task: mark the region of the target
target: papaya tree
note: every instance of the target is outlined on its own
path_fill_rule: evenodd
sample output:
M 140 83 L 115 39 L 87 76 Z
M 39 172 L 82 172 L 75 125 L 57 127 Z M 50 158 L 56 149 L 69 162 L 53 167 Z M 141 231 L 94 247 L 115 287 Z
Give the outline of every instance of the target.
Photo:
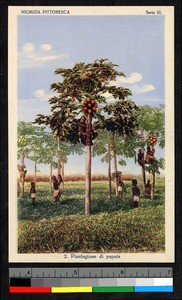
M 160 174 L 160 170 L 162 169 L 162 170 L 164 169 L 164 165 L 165 163 L 163 158 L 159 158 L 161 159 L 154 159 L 152 164 L 147 165 L 146 167 L 146 171 L 150 173 L 152 175 L 151 190 L 151 200 L 155 199 L 154 198 L 155 182 L 155 176 L 156 174 Z
M 115 169 L 114 175 L 117 182 L 118 184 L 118 180 L 122 172 L 118 171 L 118 168 L 120 165 L 122 168 L 127 165 L 126 160 L 128 158 L 134 158 L 135 160 L 135 150 L 137 146 L 137 142 L 136 138 L 137 132 L 136 130 L 132 130 L 130 134 L 130 135 L 125 134 L 122 136 L 118 133 L 116 131 L 115 136 L 115 137 L 113 140 L 115 152 L 114 154 L 117 158 L 116 162 L 117 162 Z M 115 194 L 118 195 L 118 194 L 119 193 Z M 137 128 L 137 123 L 136 126 Z
M 107 131 L 112 133 L 110 143 L 110 148 L 112 149 L 114 162 L 115 191 L 117 197 L 118 195 L 118 181 L 120 173 L 118 171 L 117 153 L 121 155 L 125 155 L 127 157 L 131 157 L 132 155 L 128 150 L 131 152 L 131 141 L 130 144 L 130 149 L 125 148 L 125 153 L 123 153 L 122 144 L 123 141 L 129 141 L 134 140 L 133 138 L 137 129 L 137 120 L 134 114 L 138 109 L 134 102 L 130 100 L 121 99 L 120 101 L 117 101 L 113 104 L 108 104 L 104 107 L 104 111 L 111 117 L 106 118 L 105 120 L 99 121 L 99 123 L 95 125 L 97 128 L 98 124 L 102 129 L 106 129 Z M 125 165 L 125 161 L 122 159 L 120 159 L 119 164 L 121 165 Z M 116 142 L 117 138 L 118 140 L 117 144 Z
M 27 158 L 34 162 L 34 181 L 36 184 L 37 180 L 37 171 L 38 173 L 37 165 L 43 163 L 43 154 L 42 152 L 45 138 L 45 134 L 44 129 L 37 126 L 33 126 L 32 124 L 32 130 L 30 133 L 30 151 Z M 41 132 L 40 130 L 41 129 Z
M 18 158 L 21 159 L 21 165 L 18 165 L 18 169 L 20 173 L 21 187 L 22 193 L 22 197 L 25 197 L 24 190 L 24 183 L 26 172 L 27 172 L 25 164 L 25 158 L 29 158 L 33 148 L 32 148 L 36 138 L 37 138 L 37 141 L 43 133 L 43 130 L 45 129 L 38 127 L 40 126 L 33 126 L 31 122 L 27 122 L 21 121 L 22 122 L 18 122 Z
M 40 149 L 39 147 L 39 151 L 41 151 L 41 157 L 39 161 L 44 164 L 49 164 L 49 186 L 50 194 L 52 191 L 52 182 L 53 168 L 56 168 L 57 166 L 57 161 L 56 150 L 57 145 L 55 140 L 51 134 L 50 132 L 45 131 L 44 134 L 44 140 L 42 145 Z
M 74 68 L 60 68 L 56 69 L 55 74 L 60 75 L 62 81 L 53 83 L 50 88 L 59 95 L 52 97 L 49 101 L 52 113 L 50 116 L 38 115 L 35 121 L 39 124 L 48 124 L 53 131 L 55 130 L 61 140 L 65 140 L 77 144 L 78 142 L 82 142 L 86 149 L 86 157 L 85 180 L 86 184 L 85 193 L 85 211 L 86 215 L 90 215 L 91 211 L 91 168 L 92 146 L 97 133 L 93 128 L 93 120 L 100 120 L 102 124 L 107 117 L 109 122 L 110 113 L 105 108 L 107 102 L 107 95 L 109 94 L 111 98 L 117 99 L 119 104 L 130 107 L 131 105 L 131 101 L 127 98 L 132 94 L 129 89 L 122 87 L 116 87 L 113 83 L 117 78 L 119 76 L 124 76 L 124 74 L 116 70 L 117 65 L 114 64 L 105 59 L 100 59 L 88 64 L 83 62 L 75 64 Z M 134 108 L 131 107 L 132 111 Z
M 154 152 L 154 144 L 151 144 L 150 137 L 152 137 L 156 140 L 155 145 L 157 143 L 161 149 L 163 149 L 165 145 L 165 118 L 164 107 L 165 106 L 161 105 L 158 107 L 152 107 L 148 105 L 138 107 L 140 108 L 138 112 L 137 113 L 137 117 L 139 129 L 140 137 L 139 143 L 140 145 L 143 157 L 144 157 L 146 148 L 146 147 L 150 145 L 152 146 Z M 153 192 L 151 193 L 154 193 L 155 181 L 155 169 L 156 171 L 161 164 L 162 163 L 157 163 L 153 164 L 156 166 L 147 166 L 144 158 L 143 162 L 139 163 L 141 167 L 142 171 L 142 176 L 143 192 L 145 193 L 146 178 L 145 171 L 148 170 L 152 175 L 153 188 Z M 153 198 L 154 195 L 150 196 Z
M 20 178 L 21 186 L 21 188 L 20 186 L 20 182 L 18 185 L 18 189 L 20 187 L 20 191 L 19 190 L 18 194 L 19 196 L 21 190 L 22 198 L 26 197 L 25 196 L 24 189 L 24 183 L 25 177 L 27 173 L 27 172 L 25 164 L 25 160 L 26 154 L 27 154 L 29 150 L 27 146 L 27 138 L 22 134 L 20 134 L 18 140 L 18 158 L 21 159 L 21 164 L 17 166 L 18 168 Z

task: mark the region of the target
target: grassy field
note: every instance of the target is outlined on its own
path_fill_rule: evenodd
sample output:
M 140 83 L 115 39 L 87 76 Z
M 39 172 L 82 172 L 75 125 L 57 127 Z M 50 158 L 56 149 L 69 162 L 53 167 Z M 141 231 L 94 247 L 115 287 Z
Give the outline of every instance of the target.
M 84 190 L 85 184 L 83 181 L 75 182 L 66 182 L 64 191 L 62 191 L 61 199 L 61 203 L 54 203 L 52 195 L 49 192 L 49 184 L 39 182 L 36 187 L 37 189 L 36 206 L 32 206 L 29 197 L 29 182 L 25 185 L 26 195 L 25 199 L 18 198 L 18 211 L 19 229 L 18 248 L 20 253 L 41 253 L 78 251 L 79 252 L 112 252 L 116 251 L 121 252 L 159 252 L 164 251 L 165 238 L 164 235 L 164 178 L 157 178 L 156 183 L 156 194 L 154 200 L 150 200 L 150 197 L 141 195 L 141 200 L 138 208 L 133 209 L 131 201 L 131 183 L 126 181 L 124 194 L 122 199 L 114 196 L 110 200 L 108 196 L 108 185 L 106 181 L 100 182 L 94 181 L 92 184 L 92 200 L 91 211 L 92 215 L 89 217 L 84 216 L 84 198 L 85 194 Z M 138 186 L 141 187 L 141 181 Z

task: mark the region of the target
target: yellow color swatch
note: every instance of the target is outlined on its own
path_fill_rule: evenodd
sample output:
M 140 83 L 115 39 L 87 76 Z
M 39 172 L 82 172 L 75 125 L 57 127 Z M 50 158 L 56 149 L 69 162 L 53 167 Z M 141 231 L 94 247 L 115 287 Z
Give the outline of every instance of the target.
M 92 293 L 92 287 L 52 287 L 51 289 L 51 293 Z

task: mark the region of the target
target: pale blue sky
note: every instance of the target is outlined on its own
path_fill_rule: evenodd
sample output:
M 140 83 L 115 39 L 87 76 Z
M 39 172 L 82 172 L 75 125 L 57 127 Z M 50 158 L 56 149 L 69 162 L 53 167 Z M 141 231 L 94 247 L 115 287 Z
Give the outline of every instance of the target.
M 118 70 L 123 72 L 126 76 L 125 81 L 116 83 L 130 88 L 133 94 L 132 99 L 139 105 L 147 104 L 157 106 L 161 103 L 165 103 L 164 84 L 164 16 L 18 16 L 18 114 L 18 119 L 25 121 L 33 121 L 37 113 L 50 114 L 50 107 L 47 101 L 53 94 L 50 90 L 50 86 L 52 82 L 60 80 L 59 76 L 54 75 L 54 70 L 58 67 L 72 67 L 76 63 L 82 61 L 91 62 L 98 58 L 107 58 L 114 63 L 119 65 Z M 70 156 L 66 168 L 68 173 L 84 172 L 85 166 L 85 161 L 84 157 L 74 158 Z M 107 173 L 107 165 L 101 164 L 98 157 L 93 164 L 93 173 Z M 127 160 L 127 167 L 123 167 L 123 171 L 130 172 L 140 172 L 138 166 L 133 164 L 133 160 Z M 155 155 L 163 156 L 164 152 L 159 149 Z M 27 162 L 27 167 L 31 168 L 31 163 Z M 42 165 L 38 169 L 46 170 Z

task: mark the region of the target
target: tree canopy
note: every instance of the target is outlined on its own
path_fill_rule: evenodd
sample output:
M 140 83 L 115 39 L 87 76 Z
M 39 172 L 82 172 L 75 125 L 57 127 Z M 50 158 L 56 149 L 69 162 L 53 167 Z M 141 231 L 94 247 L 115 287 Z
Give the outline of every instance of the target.
M 129 89 L 122 87 L 117 87 L 114 85 L 115 81 L 118 76 L 124 76 L 124 72 L 120 72 L 115 69 L 118 65 L 113 64 L 106 59 L 101 59 L 88 64 L 84 63 L 77 63 L 72 69 L 60 68 L 56 69 L 55 74 L 60 75 L 62 79 L 62 82 L 54 82 L 50 88 L 58 94 L 49 99 L 49 102 L 51 106 L 51 115 L 45 115 L 39 114 L 36 119 L 35 122 L 39 124 L 44 124 L 49 126 L 55 136 L 59 136 L 60 140 L 66 140 L 77 144 L 79 141 L 77 133 L 78 121 L 81 115 L 85 115 L 87 118 L 88 112 L 84 110 L 85 106 L 84 101 L 88 98 L 94 99 L 97 104 L 96 109 L 92 113 L 94 119 L 100 121 L 97 125 L 97 127 L 104 126 L 109 130 L 113 130 L 115 128 L 122 134 L 130 134 L 131 132 L 130 128 L 134 128 L 136 124 L 135 120 L 133 116 L 133 112 L 136 108 L 135 103 L 127 98 L 132 95 Z M 107 101 L 108 93 L 110 98 L 118 100 L 113 104 L 108 104 Z

